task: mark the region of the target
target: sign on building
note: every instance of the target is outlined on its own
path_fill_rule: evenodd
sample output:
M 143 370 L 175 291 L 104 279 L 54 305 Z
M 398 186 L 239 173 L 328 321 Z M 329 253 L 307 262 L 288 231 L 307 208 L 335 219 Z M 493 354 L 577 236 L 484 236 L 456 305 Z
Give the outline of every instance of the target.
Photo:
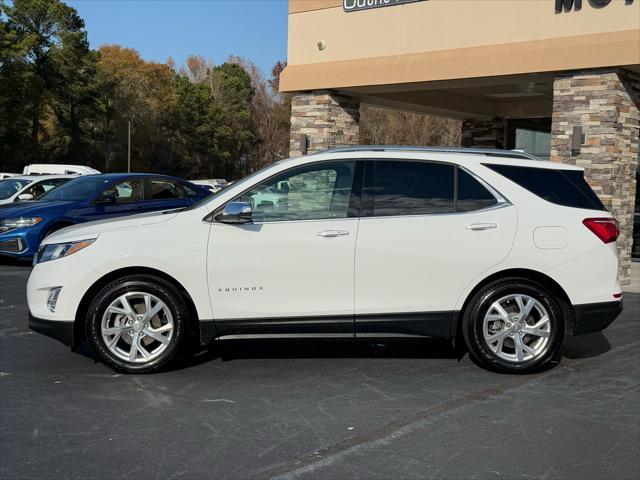
M 412 3 L 426 0 L 343 0 L 343 8 L 345 12 L 350 12 L 363 10 L 375 8 L 391 6 L 403 4 Z

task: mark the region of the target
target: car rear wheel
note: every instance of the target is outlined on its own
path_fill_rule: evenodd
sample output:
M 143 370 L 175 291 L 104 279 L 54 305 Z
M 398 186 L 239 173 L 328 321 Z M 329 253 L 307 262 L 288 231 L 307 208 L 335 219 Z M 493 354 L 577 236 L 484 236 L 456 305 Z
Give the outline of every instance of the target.
M 543 287 L 527 280 L 516 278 L 495 281 L 482 289 L 471 300 L 463 318 L 463 334 L 471 355 L 482 365 L 490 369 L 506 372 L 530 373 L 557 362 L 563 339 L 564 323 L 560 307 L 554 296 Z
M 101 361 L 118 371 L 132 373 L 140 373 L 156 370 L 167 364 L 175 357 L 182 343 L 188 311 L 180 295 L 170 284 L 159 278 L 145 275 L 123 277 L 107 285 L 98 293 L 88 309 L 86 325 L 86 335 L 91 347 Z

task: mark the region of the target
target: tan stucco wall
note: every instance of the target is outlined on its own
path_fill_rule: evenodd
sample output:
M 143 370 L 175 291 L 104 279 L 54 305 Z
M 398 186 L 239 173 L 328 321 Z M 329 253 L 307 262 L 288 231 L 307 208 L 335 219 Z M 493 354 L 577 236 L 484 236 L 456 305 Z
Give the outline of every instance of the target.
M 491 58 L 495 46 L 501 49 L 511 45 L 525 44 L 537 54 L 529 70 L 526 57 L 517 57 L 518 71 L 546 71 L 557 68 L 557 57 L 565 55 L 561 50 L 567 43 L 575 43 L 573 39 L 581 38 L 580 44 L 586 47 L 600 46 L 586 65 L 571 65 L 571 68 L 610 66 L 614 57 L 617 65 L 632 65 L 640 63 L 640 50 L 632 44 L 640 44 L 640 0 L 628 4 L 623 0 L 613 0 L 608 6 L 598 9 L 593 7 L 585 0 L 581 10 L 555 14 L 555 0 L 433 0 L 349 13 L 343 12 L 341 0 L 292 1 L 290 5 L 288 63 L 293 67 L 321 64 L 328 68 L 344 66 L 345 62 L 370 60 L 378 62 L 385 57 L 396 58 L 388 63 L 391 68 L 399 58 L 448 58 L 448 52 L 465 51 L 487 47 L 473 54 Z M 292 68 L 283 75 L 283 89 L 300 88 L 303 70 Z M 509 73 L 492 69 L 489 64 L 486 72 L 475 72 L 476 75 L 500 75 Z M 407 81 L 430 80 L 414 74 L 409 67 Z M 549 57 L 549 68 L 540 65 L 540 58 Z M 457 75 L 455 69 L 448 69 L 451 78 L 465 78 Z M 322 51 L 318 49 L 317 42 L 323 40 L 327 47 Z M 597 42 L 611 38 L 611 48 Z M 417 69 L 426 70 L 425 66 L 416 65 Z M 378 80 L 372 78 L 368 84 L 374 84 Z M 619 42 L 622 37 L 627 39 L 626 43 Z M 401 77 L 393 81 L 404 81 Z M 588 40 L 592 34 L 594 41 Z M 540 49 L 535 48 L 539 41 Z
M 290 64 L 299 64 L 432 51 L 537 40 L 636 29 L 640 29 L 640 0 L 625 6 L 625 0 L 615 0 L 605 8 L 595 9 L 584 0 L 582 10 L 558 14 L 554 10 L 555 0 L 429 0 L 427 1 L 350 13 L 343 12 L 340 1 L 337 7 L 294 13 L 289 16 L 289 43 L 288 60 Z M 328 47 L 323 51 L 318 50 L 316 43 L 323 39 Z M 336 4 L 335 0 L 330 0 L 319 5 Z

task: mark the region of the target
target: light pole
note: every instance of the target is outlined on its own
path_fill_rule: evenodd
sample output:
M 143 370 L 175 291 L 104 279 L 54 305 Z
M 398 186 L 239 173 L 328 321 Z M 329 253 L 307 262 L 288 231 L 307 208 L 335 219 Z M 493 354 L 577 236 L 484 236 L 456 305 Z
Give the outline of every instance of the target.
M 131 171 L 131 121 L 129 118 L 128 123 L 128 167 L 127 172 L 130 173 Z

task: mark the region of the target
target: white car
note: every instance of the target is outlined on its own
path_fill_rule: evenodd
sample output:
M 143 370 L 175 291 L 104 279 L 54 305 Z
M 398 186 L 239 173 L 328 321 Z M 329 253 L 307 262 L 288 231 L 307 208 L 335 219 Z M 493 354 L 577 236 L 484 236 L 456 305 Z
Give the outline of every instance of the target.
M 99 174 L 102 172 L 87 166 L 79 165 L 57 164 L 31 164 L 24 167 L 23 171 L 23 175 L 35 175 L 33 174 L 42 175 L 63 174 L 86 175 Z
M 165 366 L 187 345 L 237 338 L 314 337 L 436 337 L 464 339 L 472 356 L 485 367 L 506 371 L 530 372 L 557 362 L 564 336 L 603 330 L 623 308 L 618 280 L 617 224 L 587 184 L 579 167 L 537 160 L 523 153 L 495 150 L 376 148 L 352 147 L 277 162 L 190 208 L 87 223 L 63 229 L 46 238 L 37 254 L 27 288 L 31 328 L 75 347 L 86 340 L 100 360 L 122 372 L 145 372 Z M 276 205 L 252 208 L 249 201 L 257 191 L 287 182 Z
M 30 175 L 28 176 L 13 176 L 0 180 L 0 205 L 6 204 L 10 204 L 17 201 L 36 200 L 42 195 L 74 178 L 78 175 Z
M 198 180 L 190 180 L 191 183 L 198 185 L 204 186 L 213 192 L 216 193 L 226 187 L 228 183 L 225 179 L 202 179 Z

